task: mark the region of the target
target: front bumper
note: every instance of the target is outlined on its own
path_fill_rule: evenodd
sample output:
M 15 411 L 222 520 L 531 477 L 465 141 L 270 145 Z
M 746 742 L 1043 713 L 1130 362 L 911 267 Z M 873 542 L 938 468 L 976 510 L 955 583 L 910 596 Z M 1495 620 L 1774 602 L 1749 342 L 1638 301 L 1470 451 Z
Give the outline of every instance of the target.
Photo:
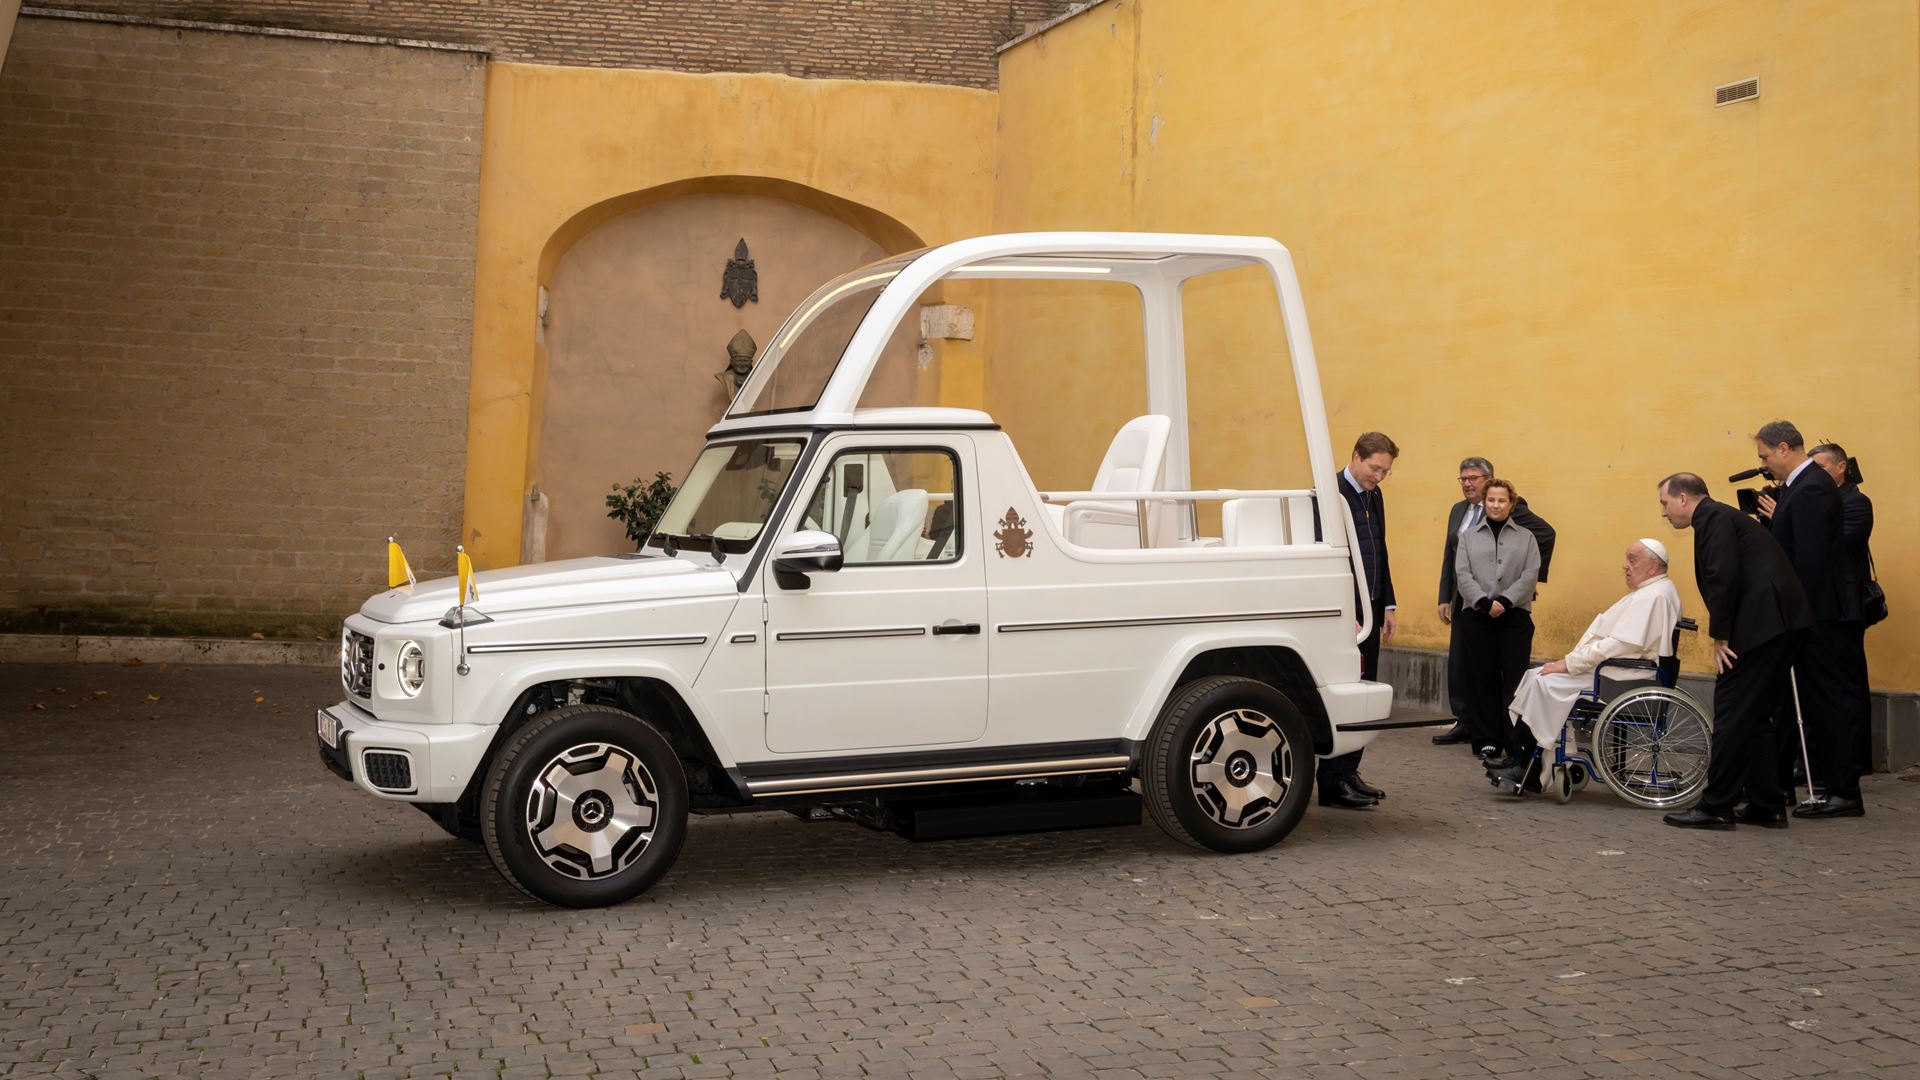
M 385 723 L 351 701 L 320 709 L 315 727 L 332 724 L 338 733 L 332 746 L 318 729 L 315 736 L 323 766 L 370 794 L 388 800 L 416 802 L 456 802 L 483 761 L 496 729 L 493 725 Z M 404 756 L 409 763 L 413 785 L 410 791 L 398 792 L 374 787 L 365 756 L 370 753 Z

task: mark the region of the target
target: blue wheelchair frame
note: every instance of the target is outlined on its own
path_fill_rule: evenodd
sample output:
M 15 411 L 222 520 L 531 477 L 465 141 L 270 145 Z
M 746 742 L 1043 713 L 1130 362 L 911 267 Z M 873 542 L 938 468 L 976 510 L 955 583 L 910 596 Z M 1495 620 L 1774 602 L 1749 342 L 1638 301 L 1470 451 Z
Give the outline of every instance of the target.
M 1670 690 L 1676 686 L 1679 672 L 1678 648 L 1681 633 L 1698 630 L 1697 621 L 1683 617 L 1676 624 L 1670 643 L 1669 654 L 1656 660 L 1628 659 L 1602 661 L 1595 669 L 1593 686 L 1582 691 L 1574 703 L 1554 750 L 1553 769 L 1543 769 L 1540 778 L 1543 789 L 1554 769 L 1565 770 L 1572 790 L 1576 791 L 1585 786 L 1590 778 L 1606 776 L 1593 760 L 1591 738 L 1582 747 L 1579 732 L 1590 732 L 1608 704 L 1601 697 L 1602 674 L 1609 668 L 1653 671 L 1655 685 Z M 1649 782 L 1655 785 L 1662 783 L 1657 749 L 1654 754 Z M 1613 722 L 1646 727 L 1648 722 L 1636 719 L 1621 719 Z M 1538 747 L 1533 756 L 1536 761 L 1546 748 Z M 1574 750 L 1567 751 L 1570 739 Z

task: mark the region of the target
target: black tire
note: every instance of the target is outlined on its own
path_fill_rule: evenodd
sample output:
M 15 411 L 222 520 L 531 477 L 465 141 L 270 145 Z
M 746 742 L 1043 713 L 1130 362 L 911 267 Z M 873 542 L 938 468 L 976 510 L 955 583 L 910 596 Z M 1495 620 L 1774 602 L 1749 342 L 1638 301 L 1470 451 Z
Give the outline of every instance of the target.
M 497 869 L 518 888 L 537 899 L 565 907 L 595 907 L 622 903 L 647 889 L 669 870 L 685 839 L 689 798 L 683 767 L 667 740 L 641 717 L 602 705 L 575 705 L 548 712 L 514 733 L 492 764 L 481 798 L 481 825 L 486 849 Z M 572 812 L 563 817 L 555 813 L 570 800 Z M 609 848 L 601 853 L 566 841 Z M 633 824 L 622 824 L 621 813 L 635 819 Z
M 1282 693 L 1265 683 L 1241 677 L 1217 676 L 1193 681 L 1174 690 L 1148 738 L 1141 786 L 1151 818 L 1169 835 L 1192 846 L 1233 853 L 1263 850 L 1284 839 L 1302 819 L 1311 797 L 1315 760 L 1310 730 L 1304 717 Z M 1219 769 L 1218 780 L 1201 780 L 1202 770 Z M 1253 799 L 1235 806 L 1227 797 Z M 1264 757 L 1268 775 L 1258 772 Z M 1240 745 L 1230 751 L 1228 739 Z

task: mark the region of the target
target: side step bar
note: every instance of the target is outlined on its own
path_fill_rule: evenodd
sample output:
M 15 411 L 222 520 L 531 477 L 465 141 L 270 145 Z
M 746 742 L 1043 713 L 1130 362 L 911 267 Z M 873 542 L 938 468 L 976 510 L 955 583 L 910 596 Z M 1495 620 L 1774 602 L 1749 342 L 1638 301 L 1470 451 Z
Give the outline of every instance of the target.
M 1414 713 L 1392 716 L 1384 719 L 1340 725 L 1338 730 L 1345 732 L 1363 732 L 1450 725 L 1456 723 L 1456 717 L 1446 713 Z

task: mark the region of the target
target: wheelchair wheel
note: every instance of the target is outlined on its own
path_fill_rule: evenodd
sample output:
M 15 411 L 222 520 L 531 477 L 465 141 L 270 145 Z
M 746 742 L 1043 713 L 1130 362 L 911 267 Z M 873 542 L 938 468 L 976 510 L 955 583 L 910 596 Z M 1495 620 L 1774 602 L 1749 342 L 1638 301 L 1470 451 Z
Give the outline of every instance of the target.
M 1585 789 L 1591 780 L 1591 776 L 1586 766 L 1579 762 L 1569 762 L 1564 767 L 1568 775 L 1572 793 L 1577 793 Z
M 1597 720 L 1592 743 L 1595 764 L 1605 782 L 1629 803 L 1647 809 L 1674 810 L 1688 808 L 1698 801 L 1706 785 L 1711 739 L 1711 714 L 1682 690 L 1647 685 L 1627 691 L 1610 702 Z
M 1574 790 L 1569 766 L 1555 767 L 1545 785 L 1545 789 L 1552 794 L 1556 801 L 1563 805 L 1569 802 Z

